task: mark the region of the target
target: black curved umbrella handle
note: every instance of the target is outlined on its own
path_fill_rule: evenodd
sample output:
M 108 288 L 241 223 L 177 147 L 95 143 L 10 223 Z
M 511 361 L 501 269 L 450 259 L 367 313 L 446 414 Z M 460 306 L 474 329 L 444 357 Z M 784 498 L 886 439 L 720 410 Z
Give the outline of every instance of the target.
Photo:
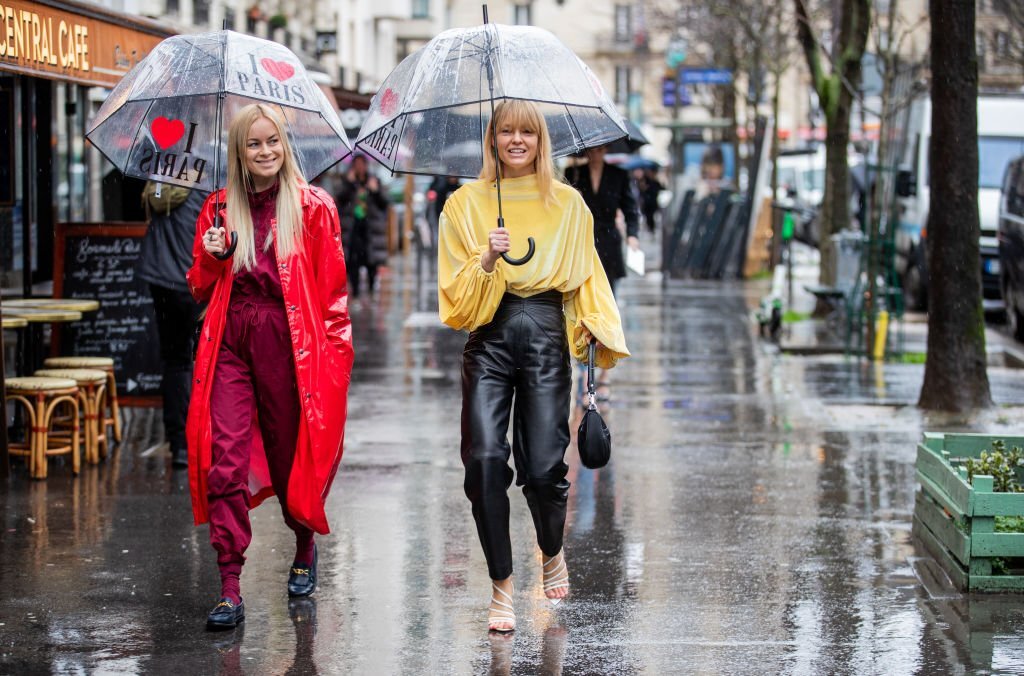
M 232 256 L 237 246 L 238 237 L 236 232 L 230 232 L 230 243 L 226 250 L 221 253 L 213 253 L 212 255 L 219 260 L 227 260 Z M 531 255 L 532 253 L 532 247 L 531 249 Z
M 507 253 L 502 253 L 501 256 L 508 264 L 518 266 L 525 264 L 535 255 L 535 243 L 534 238 L 528 236 L 528 251 L 522 258 L 513 258 Z

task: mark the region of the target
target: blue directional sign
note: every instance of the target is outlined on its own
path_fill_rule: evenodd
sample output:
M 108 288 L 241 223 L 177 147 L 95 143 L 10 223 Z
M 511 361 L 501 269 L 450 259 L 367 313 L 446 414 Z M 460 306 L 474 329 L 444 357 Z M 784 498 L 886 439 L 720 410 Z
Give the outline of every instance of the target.
M 676 94 L 677 84 L 674 78 L 670 77 L 664 77 L 662 81 L 662 91 L 663 105 L 667 107 L 672 107 L 676 105 L 683 106 L 689 106 L 692 102 L 689 92 L 685 86 L 679 86 L 678 105 L 676 102 Z
M 733 75 L 731 70 L 714 68 L 685 68 L 680 71 L 680 81 L 684 84 L 717 84 L 715 85 L 730 84 L 733 82 Z

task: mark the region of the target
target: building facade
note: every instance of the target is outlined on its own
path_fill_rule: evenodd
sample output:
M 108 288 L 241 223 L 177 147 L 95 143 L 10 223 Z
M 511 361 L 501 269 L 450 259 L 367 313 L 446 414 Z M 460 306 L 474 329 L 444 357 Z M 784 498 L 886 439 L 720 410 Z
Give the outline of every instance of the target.
M 101 157 L 83 139 L 88 119 L 111 87 L 169 33 L 157 23 L 93 5 L 71 1 L 4 0 L 0 5 L 0 159 L 0 291 L 28 296 L 38 284 L 44 292 L 53 277 L 54 231 L 57 222 L 97 220 L 106 212 L 112 220 L 121 220 L 125 215 L 119 203 L 118 181 L 103 170 Z

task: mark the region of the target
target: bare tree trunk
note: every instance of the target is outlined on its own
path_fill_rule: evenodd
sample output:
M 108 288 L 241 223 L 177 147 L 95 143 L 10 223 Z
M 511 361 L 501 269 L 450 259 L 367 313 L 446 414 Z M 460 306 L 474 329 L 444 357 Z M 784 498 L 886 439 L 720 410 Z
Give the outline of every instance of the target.
M 850 141 L 850 133 L 849 129 L 853 96 L 846 87 L 841 87 L 838 103 L 831 115 L 826 115 L 827 123 L 825 143 L 826 147 L 825 190 L 820 215 L 822 227 L 819 247 L 821 251 L 821 273 L 822 283 L 835 284 L 836 263 L 831 244 L 831 235 L 849 228 L 850 222 L 849 170 L 847 149 Z
M 929 299 L 927 358 L 919 406 L 926 409 L 962 412 L 992 405 L 987 375 L 979 248 L 977 100 L 978 77 L 975 40 L 975 0 L 930 0 L 932 92 L 932 125 L 929 175 L 931 187 L 928 223 Z
M 830 239 L 833 234 L 849 227 L 849 171 L 847 161 L 847 146 L 849 142 L 849 123 L 854 93 L 860 82 L 861 62 L 867 40 L 870 18 L 870 0 L 842 0 L 838 14 L 839 18 L 838 37 L 833 53 L 831 72 L 825 72 L 819 45 L 812 29 L 804 0 L 795 0 L 799 40 L 803 49 L 826 120 L 826 167 L 825 190 L 820 216 L 821 283 L 827 285 L 835 284 L 835 262 Z

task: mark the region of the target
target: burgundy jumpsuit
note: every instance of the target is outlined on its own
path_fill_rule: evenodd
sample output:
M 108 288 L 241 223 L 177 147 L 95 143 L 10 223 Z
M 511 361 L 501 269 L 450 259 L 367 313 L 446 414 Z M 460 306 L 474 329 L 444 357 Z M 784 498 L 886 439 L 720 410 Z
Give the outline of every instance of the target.
M 292 519 L 286 507 L 288 483 L 293 461 L 301 413 L 288 323 L 274 246 L 264 247 L 275 216 L 277 185 L 264 192 L 249 195 L 256 246 L 256 265 L 251 269 L 235 273 L 224 332 L 211 390 L 212 459 L 208 483 L 208 497 L 211 543 L 215 549 L 223 583 L 237 596 L 237 582 L 252 535 L 249 517 L 249 493 L 247 482 L 255 416 L 269 468 L 271 482 L 288 526 L 296 533 L 296 561 L 311 562 L 314 531 Z

